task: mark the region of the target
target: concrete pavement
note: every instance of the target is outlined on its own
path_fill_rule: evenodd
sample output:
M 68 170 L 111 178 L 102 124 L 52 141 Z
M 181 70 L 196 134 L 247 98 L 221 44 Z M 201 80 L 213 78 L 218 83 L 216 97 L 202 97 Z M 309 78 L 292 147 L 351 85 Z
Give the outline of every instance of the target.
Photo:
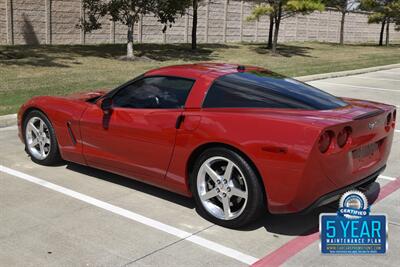
M 18 139 L 15 126 L 0 129 L 0 165 L 40 179 L 41 183 L 34 183 L 0 171 L 0 265 L 5 266 L 48 266 L 72 265 L 77 266 L 237 266 L 249 265 L 241 257 L 261 259 L 276 251 L 288 242 L 313 233 L 318 225 L 318 216 L 320 212 L 334 212 L 336 208 L 335 204 L 328 205 L 307 215 L 266 215 L 252 225 L 240 230 L 231 230 L 214 225 L 200 217 L 197 213 L 192 200 L 184 197 L 116 175 L 71 163 L 54 167 L 45 167 L 33 163 L 23 150 L 23 146 Z M 372 265 L 382 265 L 393 266 L 400 261 L 399 249 L 400 237 L 400 190 L 397 190 L 372 207 L 372 212 L 388 214 L 389 223 L 389 250 L 387 255 L 378 257 L 364 256 L 320 256 L 317 240 L 284 260 L 283 264 L 290 266 L 314 266 L 343 264 L 347 266 Z M 400 68 L 370 73 L 311 82 L 311 84 L 336 95 L 373 100 L 400 106 Z M 395 134 L 392 152 L 384 175 L 394 178 L 400 177 L 400 131 Z M 117 214 L 118 207 L 123 211 L 130 212 L 190 234 L 190 236 L 180 237 L 165 230 L 156 229 L 152 223 L 146 224 L 129 217 Z M 383 187 L 393 181 L 380 177 L 369 192 L 372 197 Z M 85 196 L 110 205 L 116 209 L 107 209 L 85 202 Z M 64 193 L 66 189 L 81 194 L 77 199 Z M 44 186 L 46 182 L 60 187 L 61 192 Z M 207 247 L 200 244 L 212 244 Z M 197 242 L 198 236 L 202 241 Z

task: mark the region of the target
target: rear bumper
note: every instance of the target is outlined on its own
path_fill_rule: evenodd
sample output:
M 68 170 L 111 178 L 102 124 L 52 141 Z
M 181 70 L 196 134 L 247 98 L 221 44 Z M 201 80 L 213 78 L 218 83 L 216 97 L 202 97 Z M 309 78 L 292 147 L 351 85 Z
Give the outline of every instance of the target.
M 309 206 L 298 213 L 308 213 L 315 209 L 319 207 L 335 201 L 339 199 L 341 195 L 350 190 L 353 190 L 361 187 L 374 181 L 379 175 L 381 173 L 385 170 L 386 166 L 385 164 L 383 167 L 366 177 L 354 183 L 336 190 L 326 194 L 322 196 L 315 201 Z

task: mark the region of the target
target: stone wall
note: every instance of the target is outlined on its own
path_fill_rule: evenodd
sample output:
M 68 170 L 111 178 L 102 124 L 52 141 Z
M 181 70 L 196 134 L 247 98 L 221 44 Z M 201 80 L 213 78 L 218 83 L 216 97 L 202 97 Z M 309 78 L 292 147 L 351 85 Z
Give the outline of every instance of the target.
M 127 30 L 126 26 L 111 22 L 107 17 L 102 20 L 102 29 L 86 34 L 76 27 L 79 19 L 84 13 L 81 7 L 81 0 L 0 0 L 0 44 L 76 44 L 109 43 L 122 43 L 126 41 Z M 252 4 L 243 1 L 225 0 L 204 0 L 198 11 L 198 42 L 218 43 L 229 42 L 262 42 L 267 40 L 268 34 L 269 20 L 266 16 L 257 21 L 249 22 L 245 19 L 251 12 Z M 340 14 L 329 10 L 321 13 L 317 12 L 307 16 L 299 15 L 284 20 L 282 24 L 279 38 L 279 42 L 296 41 L 310 41 L 339 42 Z M 191 36 L 192 12 L 189 8 L 188 14 L 178 19 L 175 24 L 164 33 L 161 31 L 163 27 L 153 15 L 146 15 L 135 25 L 134 34 L 135 41 L 140 42 L 175 43 L 190 42 Z M 345 31 L 345 42 L 351 43 L 364 42 L 376 42 L 379 37 L 380 25 L 367 23 L 367 15 L 362 13 L 351 13 L 346 16 Z M 395 32 L 391 29 L 390 41 L 400 41 L 400 32 Z
M 6 20 L 7 22 L 6 15 L 6 1 L 0 1 L 0 44 L 4 44 L 7 43 L 7 29 Z

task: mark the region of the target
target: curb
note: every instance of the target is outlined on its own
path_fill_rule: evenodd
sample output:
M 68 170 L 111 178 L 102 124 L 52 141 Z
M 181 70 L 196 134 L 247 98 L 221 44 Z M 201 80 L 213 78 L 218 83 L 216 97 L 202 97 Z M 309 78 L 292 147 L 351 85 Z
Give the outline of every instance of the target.
M 310 75 L 305 76 L 295 77 L 295 79 L 305 82 L 318 80 L 332 78 L 343 77 L 353 75 L 366 73 L 371 72 L 396 68 L 400 68 L 400 64 L 392 64 L 390 65 L 379 66 L 373 67 L 344 71 L 335 72 Z
M 343 77 L 353 75 L 360 74 L 377 71 L 382 70 L 386 70 L 396 68 L 400 68 L 400 64 L 390 64 L 392 65 L 387 65 L 367 68 L 359 69 L 344 71 L 327 73 L 311 75 L 295 77 L 294 78 L 300 81 L 305 82 L 331 78 Z M 0 128 L 2 128 L 16 125 L 17 123 L 17 114 L 10 114 L 8 115 L 0 116 Z

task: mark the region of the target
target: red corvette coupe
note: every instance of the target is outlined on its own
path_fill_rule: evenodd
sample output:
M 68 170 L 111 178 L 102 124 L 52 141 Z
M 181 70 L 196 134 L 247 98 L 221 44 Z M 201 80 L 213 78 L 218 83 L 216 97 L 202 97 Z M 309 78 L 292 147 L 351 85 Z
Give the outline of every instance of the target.
M 201 214 L 215 223 L 228 227 L 239 227 L 255 219 L 266 208 L 272 213 L 289 213 L 305 211 L 336 200 L 344 191 L 371 184 L 384 169 L 390 152 L 395 123 L 396 111 L 393 106 L 374 102 L 336 97 L 303 83 L 257 67 L 222 64 L 193 64 L 159 68 L 148 72 L 108 92 L 94 92 L 62 97 L 34 97 L 22 106 L 18 115 L 19 135 L 33 161 L 45 165 L 53 164 L 61 159 L 109 171 L 164 188 L 186 196 L 193 196 Z

